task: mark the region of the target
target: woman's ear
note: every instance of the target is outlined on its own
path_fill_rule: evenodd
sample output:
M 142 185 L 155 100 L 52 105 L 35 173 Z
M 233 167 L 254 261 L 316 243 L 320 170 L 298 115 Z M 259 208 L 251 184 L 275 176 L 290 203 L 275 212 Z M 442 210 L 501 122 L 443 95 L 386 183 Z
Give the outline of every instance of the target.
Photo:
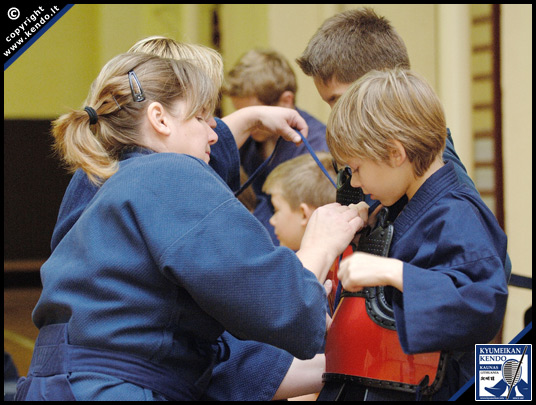
M 404 163 L 407 159 L 407 156 L 406 151 L 404 147 L 401 143 L 401 142 L 397 140 L 393 140 L 393 147 L 390 152 L 390 160 L 393 167 L 398 167 Z
M 148 107 L 146 112 L 148 120 L 151 126 L 159 135 L 168 136 L 172 133 L 170 124 L 171 124 L 169 115 L 164 107 L 161 103 L 157 102 L 152 102 Z

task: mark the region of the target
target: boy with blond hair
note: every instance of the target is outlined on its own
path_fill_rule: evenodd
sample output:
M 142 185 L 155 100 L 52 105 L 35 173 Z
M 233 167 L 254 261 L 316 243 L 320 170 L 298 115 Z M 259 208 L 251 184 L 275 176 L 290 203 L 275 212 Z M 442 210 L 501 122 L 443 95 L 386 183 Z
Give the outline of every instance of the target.
M 383 71 L 372 71 L 353 84 L 334 106 L 327 126 L 327 142 L 336 161 L 349 166 L 352 171 L 351 185 L 359 188 L 388 207 L 405 195 L 409 201 L 394 221 L 394 233 L 388 258 L 357 252 L 341 262 L 338 275 L 344 290 L 352 292 L 359 291 L 365 287 L 386 286 L 392 290 L 392 304 L 399 341 L 404 352 L 410 354 L 439 351 L 449 352 L 444 381 L 432 400 L 447 400 L 474 375 L 474 345 L 489 342 L 500 329 L 505 310 L 508 292 L 504 272 L 507 239 L 490 210 L 485 205 L 476 191 L 458 180 L 452 161 L 444 161 L 442 156 L 447 134 L 443 108 L 431 87 L 418 75 L 408 70 L 394 69 Z M 407 394 L 363 385 L 360 389 L 367 400 L 397 399 L 402 400 L 415 399 L 415 394 Z
M 339 13 L 325 20 L 310 40 L 302 54 L 296 61 L 304 73 L 312 78 L 321 98 L 333 108 L 336 102 L 354 82 L 371 70 L 391 69 L 397 67 L 410 69 L 410 60 L 405 43 L 395 28 L 387 18 L 379 15 L 371 8 L 357 8 Z M 450 131 L 446 128 L 447 134 L 445 146 L 442 152 L 443 160 L 452 162 L 457 178 L 477 195 L 478 193 L 461 160 L 456 152 Z M 500 241 L 503 237 L 503 231 L 493 223 L 487 229 L 492 239 Z M 513 268 L 508 253 L 503 268 L 503 275 L 508 281 Z M 403 206 L 406 198 L 404 197 L 395 205 L 399 207 Z M 391 208 L 391 217 L 396 218 L 396 207 Z M 370 202 L 370 197 L 366 196 L 366 200 Z
M 274 208 L 274 215 L 269 219 L 281 244 L 295 251 L 300 247 L 302 237 L 309 219 L 316 208 L 334 202 L 336 197 L 336 190 L 332 184 L 310 155 L 301 155 L 285 162 L 274 169 L 268 176 L 263 186 L 263 191 L 271 197 L 271 201 Z M 333 180 L 337 177 L 332 165 L 332 156 L 326 152 L 321 152 L 316 155 Z
M 309 143 L 315 151 L 328 151 L 325 139 L 325 125 L 321 122 L 306 112 L 296 107 L 297 84 L 295 75 L 289 63 L 284 56 L 277 52 L 272 50 L 253 49 L 245 53 L 227 75 L 223 91 L 231 100 L 237 110 L 247 107 L 262 105 L 284 107 L 296 110 L 308 125 L 309 131 L 307 139 Z M 308 153 L 305 145 L 296 146 L 289 143 L 283 143 L 278 146 L 277 152 L 264 172 L 253 181 L 252 186 L 257 198 L 257 205 L 254 214 L 269 231 L 273 240 L 277 245 L 278 241 L 269 220 L 274 212 L 268 198 L 262 190 L 262 186 L 268 174 L 281 163 L 294 157 Z M 272 154 L 279 136 L 266 130 L 255 129 L 251 132 L 251 136 L 240 148 L 240 159 L 246 173 L 250 175 Z
M 337 14 L 325 20 L 310 40 L 302 54 L 296 61 L 304 73 L 313 79 L 319 95 L 332 108 L 337 101 L 353 83 L 371 70 L 391 69 L 397 67 L 410 69 L 411 65 L 407 49 L 403 40 L 389 20 L 385 17 L 378 15 L 372 8 L 364 7 L 345 11 Z M 450 132 L 447 128 L 446 146 L 443 151 L 443 158 L 453 161 L 457 176 L 470 187 L 476 188 L 455 150 Z M 512 266 L 508 265 L 505 273 L 509 274 Z

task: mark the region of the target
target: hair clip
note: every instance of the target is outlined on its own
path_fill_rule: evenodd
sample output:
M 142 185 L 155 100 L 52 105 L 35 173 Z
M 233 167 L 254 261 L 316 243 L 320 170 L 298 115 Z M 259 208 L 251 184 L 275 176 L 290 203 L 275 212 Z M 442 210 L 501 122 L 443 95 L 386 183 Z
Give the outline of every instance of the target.
M 142 89 L 140 82 L 137 77 L 134 71 L 132 70 L 128 72 L 128 74 L 129 82 L 132 94 L 132 96 L 135 102 L 141 102 L 145 100 L 145 96 Z M 134 87 L 137 86 L 137 89 Z M 135 85 L 134 84 L 135 81 Z
M 120 105 L 114 95 L 111 95 L 111 96 L 113 99 L 119 110 L 121 110 L 122 109 Z

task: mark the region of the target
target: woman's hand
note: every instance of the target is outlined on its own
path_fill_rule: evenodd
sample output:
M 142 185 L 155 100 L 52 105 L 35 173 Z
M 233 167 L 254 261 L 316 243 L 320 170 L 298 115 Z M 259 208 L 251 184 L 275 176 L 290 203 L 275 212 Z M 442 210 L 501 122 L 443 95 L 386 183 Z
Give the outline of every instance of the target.
M 306 268 L 315 273 L 320 282 L 324 282 L 327 273 L 334 260 L 346 249 L 357 231 L 363 228 L 365 222 L 358 214 L 357 205 L 345 206 L 336 203 L 331 203 L 316 209 L 313 213 L 307 225 L 301 244 L 300 250 L 296 253 Z
M 300 131 L 305 138 L 308 134 L 308 127 L 305 121 L 296 110 L 288 108 L 273 106 L 250 106 L 238 110 L 227 116 L 222 119 L 232 132 L 238 148 L 242 146 L 252 132 L 259 129 L 265 131 L 281 136 L 286 140 L 291 141 L 297 144 L 301 143 L 301 137 L 296 132 L 296 130 Z

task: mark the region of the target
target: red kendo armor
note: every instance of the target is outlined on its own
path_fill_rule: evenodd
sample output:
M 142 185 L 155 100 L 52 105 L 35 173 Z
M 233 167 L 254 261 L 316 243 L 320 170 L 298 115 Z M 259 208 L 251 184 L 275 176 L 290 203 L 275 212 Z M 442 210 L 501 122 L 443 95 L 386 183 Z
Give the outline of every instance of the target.
M 440 352 L 427 353 L 408 355 L 404 353 L 398 339 L 393 311 L 389 299 L 389 287 L 373 287 L 354 293 L 343 291 L 330 328 L 327 335 L 325 354 L 326 358 L 326 371 L 323 376 L 324 381 L 352 382 L 367 386 L 390 389 L 407 392 L 416 392 L 418 388 L 423 395 L 429 395 L 435 392 L 441 384 L 444 374 L 445 356 Z M 393 232 L 393 225 L 386 221 L 388 212 L 382 212 L 379 216 L 378 225 L 372 232 L 368 228 L 361 236 L 358 247 L 353 251 L 362 251 L 387 257 Z
M 332 284 L 332 288 L 330 294 L 328 295 L 328 299 L 330 311 L 330 315 L 332 315 L 334 311 L 335 301 L 336 297 L 336 293 L 339 281 L 337 276 L 338 268 L 340 261 L 349 256 L 353 253 L 353 249 L 351 245 L 342 253 L 340 258 L 335 261 L 332 265 L 327 275 L 326 280 L 331 280 Z

